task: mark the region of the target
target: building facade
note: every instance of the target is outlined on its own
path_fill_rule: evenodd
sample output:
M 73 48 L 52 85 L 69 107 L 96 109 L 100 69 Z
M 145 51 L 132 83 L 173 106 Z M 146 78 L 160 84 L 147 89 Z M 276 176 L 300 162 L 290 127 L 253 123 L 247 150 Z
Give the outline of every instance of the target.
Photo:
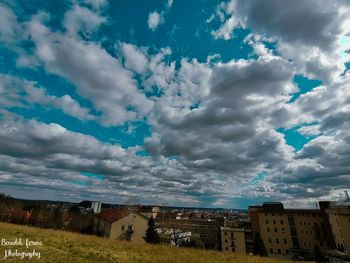
M 342 252 L 344 252 L 348 255 L 350 255 L 350 202 L 329 202 L 328 207 L 327 205 L 326 211 L 331 226 L 331 230 L 334 238 L 336 249 Z
M 226 219 L 224 223 L 224 227 L 221 228 L 221 248 L 223 252 L 245 253 L 249 254 L 253 252 L 253 241 L 252 236 L 251 223 L 248 218 L 243 218 L 239 217 L 234 219 Z
M 249 207 L 249 214 L 252 222 L 253 238 L 254 239 L 258 231 L 267 250 L 268 255 L 272 256 L 289 257 L 289 258 L 296 257 L 313 258 L 315 247 L 318 246 L 322 250 L 327 250 L 333 248 L 334 243 L 328 221 L 324 209 L 284 209 L 283 203 L 265 203 L 261 206 L 253 206 Z
M 120 240 L 127 240 L 132 241 L 138 243 L 145 243 L 144 238 L 146 231 L 148 227 L 148 222 L 149 218 L 143 214 L 136 212 L 128 213 L 126 209 L 106 209 L 108 210 L 103 210 L 95 216 L 93 226 L 93 232 L 94 234 L 108 238 Z
M 181 231 L 185 233 L 191 233 L 191 240 L 197 240 L 204 244 L 205 249 L 218 249 L 220 232 L 220 227 L 223 226 L 223 221 L 219 220 L 220 219 L 214 220 L 190 219 L 179 219 L 173 218 L 165 219 L 163 220 L 161 216 L 157 223 L 157 227 L 161 229 L 169 229 Z

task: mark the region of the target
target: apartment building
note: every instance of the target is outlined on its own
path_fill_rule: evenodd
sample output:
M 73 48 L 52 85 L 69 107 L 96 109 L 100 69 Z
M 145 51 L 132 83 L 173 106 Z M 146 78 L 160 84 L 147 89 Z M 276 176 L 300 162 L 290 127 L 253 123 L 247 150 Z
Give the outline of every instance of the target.
M 350 255 L 350 202 L 328 202 L 328 204 L 324 202 L 325 206 L 325 210 L 328 216 L 328 219 L 331 226 L 331 229 L 335 243 L 336 249 Z
M 314 253 L 315 246 L 319 246 L 323 251 L 333 247 L 334 243 L 326 214 L 324 209 L 284 209 L 283 203 L 265 203 L 261 206 L 253 206 L 249 207 L 249 214 L 252 222 L 253 240 L 257 232 L 259 232 L 265 246 L 269 255 L 284 257 L 292 257 L 301 256 L 305 258 L 311 258 Z
M 250 219 L 238 217 L 234 219 L 226 219 L 222 228 L 221 226 L 221 247 L 223 252 L 246 253 L 248 254 L 253 252 L 253 243 L 251 225 Z

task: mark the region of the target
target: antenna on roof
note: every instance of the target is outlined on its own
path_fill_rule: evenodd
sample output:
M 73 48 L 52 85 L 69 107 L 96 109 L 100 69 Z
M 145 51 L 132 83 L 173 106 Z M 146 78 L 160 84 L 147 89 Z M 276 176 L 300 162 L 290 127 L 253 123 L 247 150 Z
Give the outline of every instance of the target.
M 344 191 L 346 199 L 345 200 L 346 202 L 350 202 L 350 199 L 349 194 L 347 190 Z

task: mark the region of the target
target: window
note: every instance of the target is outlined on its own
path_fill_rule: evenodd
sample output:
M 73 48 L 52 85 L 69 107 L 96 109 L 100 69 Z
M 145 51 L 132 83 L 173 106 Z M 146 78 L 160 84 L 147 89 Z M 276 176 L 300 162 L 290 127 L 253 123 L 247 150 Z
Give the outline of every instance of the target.
M 273 254 L 273 248 L 270 248 L 270 253 Z
M 268 240 L 269 243 L 272 243 L 272 239 L 270 237 Z
M 228 242 L 226 238 L 225 243 L 227 243 Z
M 273 224 L 276 224 L 276 220 L 273 220 Z
M 274 231 L 275 232 L 277 233 L 277 228 L 275 226 Z
M 268 226 L 267 228 L 267 232 L 270 232 L 270 228 Z
M 289 255 L 289 251 L 288 248 L 285 252 L 286 255 Z
M 279 249 L 277 249 L 277 253 L 280 254 L 281 254 L 281 250 Z
M 226 251 L 228 251 L 228 247 L 226 247 Z
M 266 220 L 266 224 L 269 224 L 269 220 L 267 218 Z
M 285 231 L 285 228 L 281 228 L 281 230 L 284 234 Z
M 284 240 L 284 244 L 287 244 L 287 240 L 285 238 Z
M 280 224 L 284 224 L 284 221 L 282 220 L 280 220 Z
M 225 232 L 225 235 L 227 235 L 227 232 Z
M 279 244 L 279 240 L 280 239 L 276 238 L 276 244 Z

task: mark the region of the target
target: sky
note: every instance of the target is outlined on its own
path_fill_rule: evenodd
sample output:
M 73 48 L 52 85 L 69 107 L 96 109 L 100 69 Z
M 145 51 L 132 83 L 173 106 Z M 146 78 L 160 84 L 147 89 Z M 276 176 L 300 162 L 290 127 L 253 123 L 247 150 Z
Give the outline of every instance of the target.
M 207 207 L 242 208 L 267 201 L 283 201 L 286 206 L 313 207 L 318 200 L 341 200 L 350 183 L 350 5 L 347 0 L 251 0 L 155 0 L 149 1 L 127 0 L 83 0 L 19 1 L 0 0 L 0 192 L 22 198 L 74 201 L 95 200 L 112 203 L 124 203 L 131 196 L 143 204 Z

